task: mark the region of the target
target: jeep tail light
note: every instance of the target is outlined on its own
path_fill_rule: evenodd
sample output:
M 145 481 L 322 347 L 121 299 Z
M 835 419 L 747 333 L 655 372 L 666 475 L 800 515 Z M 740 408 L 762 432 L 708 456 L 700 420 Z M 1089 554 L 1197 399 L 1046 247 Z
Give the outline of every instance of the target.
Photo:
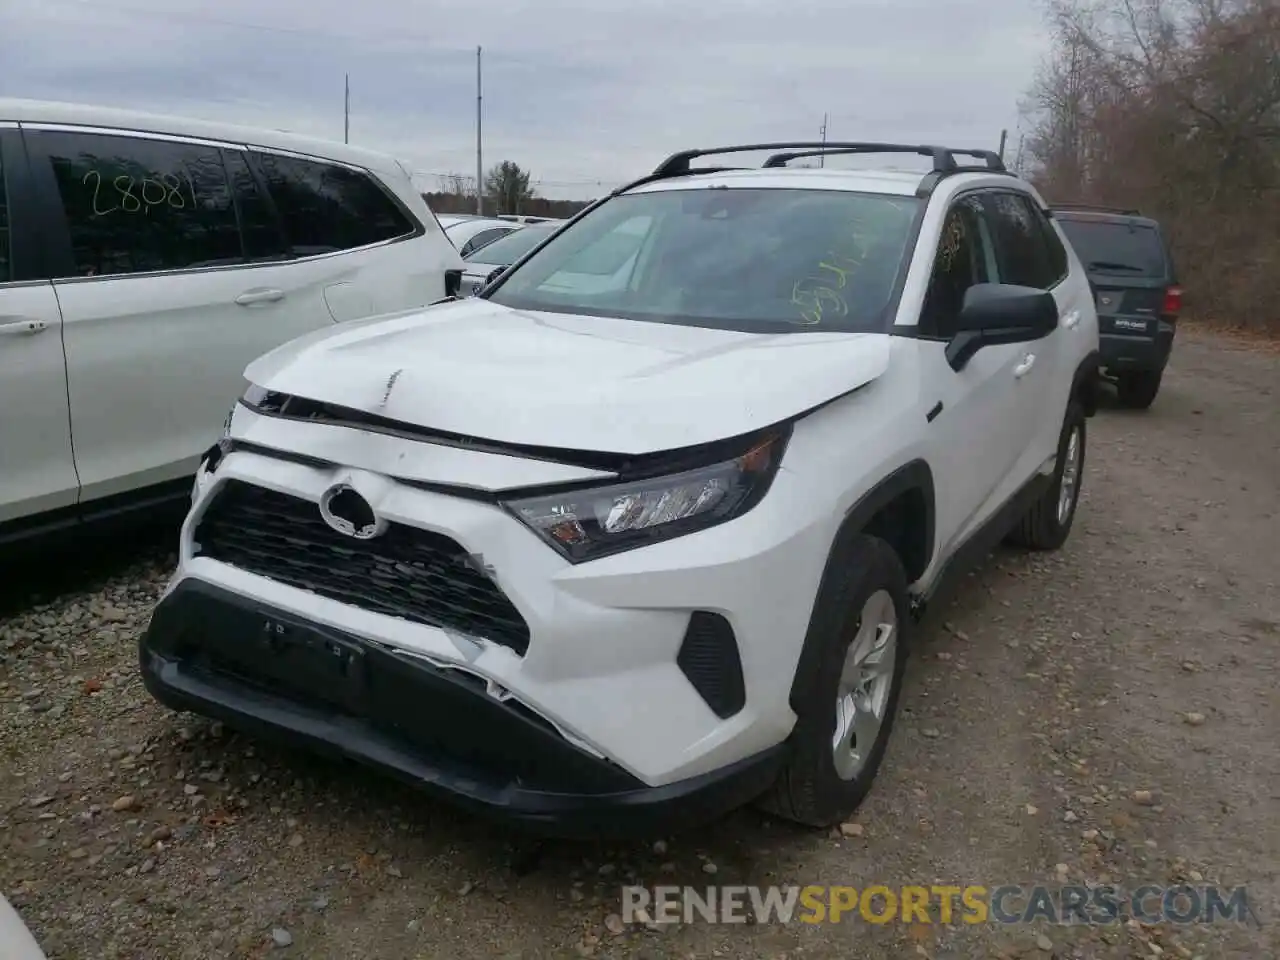
M 1182 308 L 1183 288 L 1179 286 L 1171 286 L 1166 289 L 1161 310 L 1162 316 L 1175 320 L 1179 315 Z

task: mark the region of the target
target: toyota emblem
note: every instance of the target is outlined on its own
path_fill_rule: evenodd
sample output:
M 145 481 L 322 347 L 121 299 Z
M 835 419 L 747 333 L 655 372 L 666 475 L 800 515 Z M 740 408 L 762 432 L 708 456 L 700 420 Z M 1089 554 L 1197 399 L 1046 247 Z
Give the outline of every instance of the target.
M 381 535 L 387 527 L 387 522 L 377 515 L 365 497 L 348 484 L 337 484 L 325 491 L 318 505 L 322 518 L 329 527 L 342 534 L 360 540 L 369 540 Z

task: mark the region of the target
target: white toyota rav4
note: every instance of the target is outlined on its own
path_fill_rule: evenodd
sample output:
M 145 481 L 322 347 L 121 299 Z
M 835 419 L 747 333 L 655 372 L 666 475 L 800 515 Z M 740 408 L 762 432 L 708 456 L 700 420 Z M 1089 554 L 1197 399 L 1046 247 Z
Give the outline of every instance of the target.
M 470 297 L 307 336 L 261 357 L 245 371 L 251 385 L 203 462 L 181 538 L 179 566 L 140 645 L 144 681 L 160 702 L 374 765 L 479 809 L 559 834 L 686 826 L 752 800 L 805 825 L 839 822 L 861 802 L 882 760 L 901 690 L 909 627 L 954 563 L 1009 537 L 1035 550 L 1062 546 L 1073 523 L 1097 381 L 1098 324 L 1087 278 L 1038 194 L 989 152 L 878 144 L 760 144 L 675 154 L 649 176 L 594 204 Z M 787 168 L 788 160 L 816 153 L 922 153 L 933 172 Z M 574 283 L 620 235 L 634 240 L 637 256 L 609 282 Z M 761 168 L 691 167 L 699 156 L 780 149 Z

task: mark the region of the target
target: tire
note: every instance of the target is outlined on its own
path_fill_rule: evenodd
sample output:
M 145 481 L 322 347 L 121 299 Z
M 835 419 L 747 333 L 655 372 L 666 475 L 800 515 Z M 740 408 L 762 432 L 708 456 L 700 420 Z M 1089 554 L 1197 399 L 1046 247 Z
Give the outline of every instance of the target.
M 819 643 L 820 661 L 815 687 L 800 711 L 791 738 L 791 754 L 776 783 L 756 804 L 773 815 L 809 827 L 827 827 L 848 819 L 864 799 L 879 769 L 892 729 L 902 685 L 907 649 L 905 632 L 909 611 L 906 576 L 896 552 L 883 540 L 859 534 L 840 551 L 833 581 L 824 584 L 815 607 L 807 641 Z M 872 681 L 865 698 L 852 691 L 844 701 L 846 709 L 861 699 L 865 705 L 879 707 L 878 722 L 856 749 L 837 749 L 834 743 L 847 653 L 854 647 L 874 646 L 882 640 L 877 672 L 883 679 Z M 888 633 L 878 627 L 892 618 L 892 629 Z M 876 716 L 875 711 L 845 715 Z
M 1121 406 L 1130 409 L 1148 409 L 1158 394 L 1161 384 L 1163 371 L 1138 371 L 1118 375 L 1116 380 L 1118 400 Z
M 1083 476 L 1086 448 L 1086 419 L 1079 401 L 1073 398 L 1068 406 L 1059 440 L 1057 459 L 1051 483 L 1045 493 L 1033 504 L 1007 538 L 1010 543 L 1031 550 L 1050 551 L 1059 549 L 1067 540 L 1075 517 Z M 1074 433 L 1077 440 L 1074 470 L 1068 475 L 1068 461 L 1071 454 L 1071 440 Z M 1070 486 L 1064 500 L 1064 486 L 1067 482 Z

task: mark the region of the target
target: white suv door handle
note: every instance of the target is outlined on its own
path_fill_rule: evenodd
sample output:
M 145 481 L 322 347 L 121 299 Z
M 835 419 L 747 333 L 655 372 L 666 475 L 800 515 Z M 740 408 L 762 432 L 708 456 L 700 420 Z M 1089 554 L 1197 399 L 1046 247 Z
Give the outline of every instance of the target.
M 1035 362 L 1036 358 L 1034 354 L 1027 354 L 1019 364 L 1014 369 L 1014 374 L 1016 378 L 1021 378 L 1031 370 Z
M 284 298 L 283 290 L 268 288 L 257 288 L 243 293 L 235 299 L 236 304 L 247 306 L 262 303 L 275 302 Z
M 0 317 L 0 334 L 9 335 L 31 335 L 45 331 L 49 328 L 49 324 L 44 320 L 25 318 Z
M 1073 329 L 1079 324 L 1080 318 L 1080 310 L 1072 310 L 1063 320 L 1063 326 L 1067 329 Z

